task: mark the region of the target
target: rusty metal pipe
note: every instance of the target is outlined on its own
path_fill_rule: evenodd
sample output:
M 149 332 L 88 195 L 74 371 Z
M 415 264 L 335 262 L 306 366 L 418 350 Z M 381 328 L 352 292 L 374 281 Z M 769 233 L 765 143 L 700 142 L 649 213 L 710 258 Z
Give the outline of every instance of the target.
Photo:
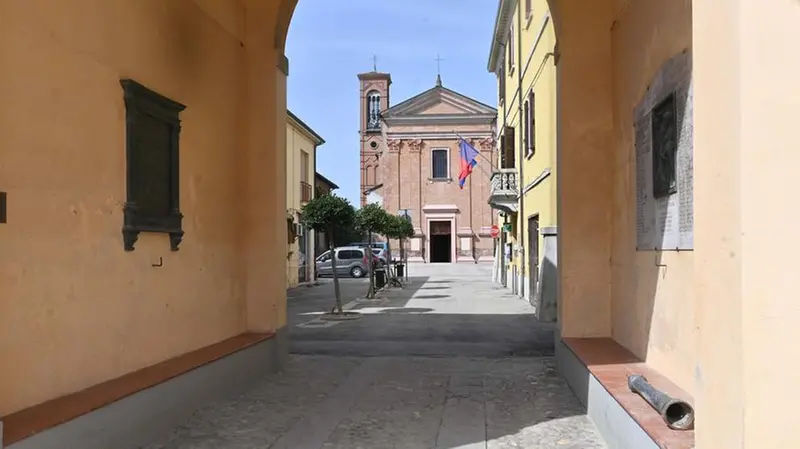
M 693 428 L 695 412 L 692 406 L 688 402 L 673 398 L 652 386 L 644 376 L 636 374 L 628 376 L 628 385 L 631 391 L 639 395 L 654 409 L 659 413 L 669 428 L 676 430 L 689 430 Z

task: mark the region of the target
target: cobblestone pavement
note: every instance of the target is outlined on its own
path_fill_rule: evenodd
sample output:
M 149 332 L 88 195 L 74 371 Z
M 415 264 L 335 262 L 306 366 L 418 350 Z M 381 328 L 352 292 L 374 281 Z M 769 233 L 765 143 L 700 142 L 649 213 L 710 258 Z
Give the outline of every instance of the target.
M 318 327 L 318 312 L 330 307 L 329 282 L 317 287 L 290 291 L 290 338 L 299 342 L 285 369 L 238 397 L 206 406 L 162 440 L 144 449 L 320 449 L 459 449 L 542 448 L 589 449 L 605 447 L 574 395 L 556 371 L 553 357 L 538 355 L 552 349 L 552 329 L 536 322 L 527 303 L 490 284 L 487 268 L 478 266 L 454 267 L 437 268 L 419 267 L 416 281 L 402 291 L 384 293 L 385 301 L 368 303 L 355 301 L 367 288 L 361 280 L 348 280 L 342 283 L 348 308 L 364 313 L 362 320 Z M 311 350 L 313 345 L 324 346 L 318 351 Z
M 531 306 L 504 288 L 491 283 L 491 264 L 432 265 L 412 264 L 410 268 L 411 283 L 402 290 L 378 294 L 387 301 L 374 303 L 357 301 L 357 297 L 365 295 L 368 286 L 365 280 L 345 279 L 341 284 L 344 302 L 352 309 L 366 315 L 359 321 L 327 326 L 318 319 L 322 311 L 329 310 L 333 304 L 333 285 L 328 279 L 320 287 L 295 289 L 289 292 L 288 316 L 291 336 L 291 351 L 296 354 L 371 356 L 416 355 L 450 356 L 454 355 L 490 357 L 554 355 L 553 326 L 536 322 Z

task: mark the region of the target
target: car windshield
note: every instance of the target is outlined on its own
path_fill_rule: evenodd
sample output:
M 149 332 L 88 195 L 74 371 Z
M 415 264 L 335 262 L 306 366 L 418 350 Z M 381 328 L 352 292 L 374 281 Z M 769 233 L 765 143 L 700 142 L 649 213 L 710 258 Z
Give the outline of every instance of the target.
M 328 259 L 330 256 L 330 251 L 328 251 L 318 256 L 316 260 L 318 261 L 322 261 Z

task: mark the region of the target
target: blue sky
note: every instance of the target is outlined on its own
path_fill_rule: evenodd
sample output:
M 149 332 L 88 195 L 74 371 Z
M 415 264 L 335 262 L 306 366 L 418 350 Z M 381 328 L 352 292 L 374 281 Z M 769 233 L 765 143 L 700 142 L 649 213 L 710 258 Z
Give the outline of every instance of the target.
M 437 52 L 442 57 L 441 69 L 444 86 L 490 105 L 496 104 L 496 80 L 486 69 L 497 4 L 494 0 L 299 0 L 288 35 L 286 54 L 290 61 L 290 74 L 288 80 L 288 107 L 327 141 L 317 154 L 317 170 L 340 186 L 339 194 L 358 206 L 360 177 L 359 166 L 359 86 L 356 74 L 372 70 L 372 54 L 377 56 L 378 70 L 392 74 L 391 99 L 393 105 L 434 86 L 437 72 Z

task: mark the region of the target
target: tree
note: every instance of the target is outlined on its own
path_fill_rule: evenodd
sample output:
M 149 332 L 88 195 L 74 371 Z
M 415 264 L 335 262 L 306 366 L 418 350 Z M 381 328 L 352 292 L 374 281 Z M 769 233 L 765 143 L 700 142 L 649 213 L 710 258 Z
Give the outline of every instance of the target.
M 351 237 L 355 221 L 355 210 L 348 200 L 334 194 L 330 194 L 314 198 L 302 207 L 301 223 L 307 228 L 319 232 L 325 232 L 329 239 L 329 248 L 331 252 L 331 257 L 336 304 L 335 308 L 338 314 L 343 314 L 343 308 L 338 278 L 334 248 L 347 243 L 346 239 Z
M 373 233 L 384 234 L 388 223 L 391 217 L 380 205 L 372 203 L 364 206 L 357 211 L 355 223 L 357 229 L 367 234 L 368 240 L 368 248 L 366 248 L 366 253 L 369 278 L 369 289 L 366 297 L 370 299 L 374 297 L 375 293 L 374 273 L 372 259 L 372 237 Z
M 400 249 L 400 260 L 405 262 L 403 240 L 412 237 L 414 234 L 414 229 L 409 217 L 405 216 L 399 216 L 389 215 L 384 232 L 387 238 L 392 239 L 397 239 Z

